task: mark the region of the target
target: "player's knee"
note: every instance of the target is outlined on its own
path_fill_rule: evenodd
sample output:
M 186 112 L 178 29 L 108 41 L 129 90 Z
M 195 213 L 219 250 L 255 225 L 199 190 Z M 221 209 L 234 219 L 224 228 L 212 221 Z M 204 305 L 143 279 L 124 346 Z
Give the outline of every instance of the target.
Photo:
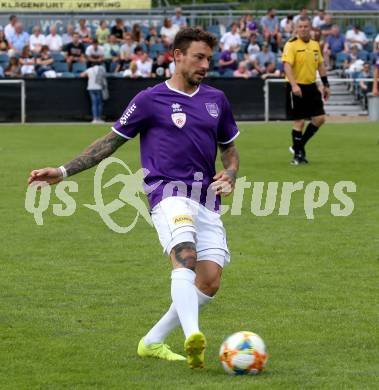
M 220 287 L 220 278 L 218 277 L 211 277 L 213 278 L 208 278 L 199 280 L 198 283 L 198 288 L 205 294 L 209 296 L 213 296 L 216 294 Z
M 313 118 L 312 122 L 315 126 L 319 127 L 325 123 L 325 116 L 323 115 L 321 116 L 320 116 Z
M 296 129 L 302 131 L 304 127 L 305 121 L 306 120 L 296 120 L 294 126 Z
M 195 244 L 191 242 L 183 242 L 174 246 L 171 253 L 174 260 L 177 266 L 192 269 L 190 270 L 195 270 L 196 263 L 197 259 L 197 255 L 196 248 Z

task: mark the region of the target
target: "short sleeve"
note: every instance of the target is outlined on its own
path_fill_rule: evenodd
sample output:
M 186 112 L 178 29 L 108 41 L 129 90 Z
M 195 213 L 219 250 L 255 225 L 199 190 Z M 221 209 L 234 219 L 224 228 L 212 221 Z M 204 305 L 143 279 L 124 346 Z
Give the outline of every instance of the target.
M 132 99 L 120 118 L 116 122 L 113 126 L 112 129 L 114 132 L 127 139 L 131 139 L 135 137 L 139 133 L 146 128 L 149 120 L 150 111 L 148 106 L 150 99 L 146 96 L 148 91 L 144 90 L 138 94 Z
M 217 142 L 220 144 L 227 144 L 233 141 L 239 135 L 239 131 L 233 116 L 230 105 L 224 94 L 222 94 L 221 113 L 217 133 Z
M 282 58 L 282 62 L 286 62 L 290 64 L 291 65 L 293 65 L 294 61 L 294 54 L 293 45 L 292 45 L 288 42 L 287 42 L 284 47 Z

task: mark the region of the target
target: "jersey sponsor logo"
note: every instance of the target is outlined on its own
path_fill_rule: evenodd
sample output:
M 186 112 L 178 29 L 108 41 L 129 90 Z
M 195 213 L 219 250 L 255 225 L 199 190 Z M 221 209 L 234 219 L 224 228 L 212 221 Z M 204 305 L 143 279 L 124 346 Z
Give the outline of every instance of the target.
M 176 225 L 181 224 L 185 224 L 185 223 L 189 224 L 193 224 L 193 218 L 189 215 L 179 215 L 173 218 L 173 223 Z
M 175 112 L 177 113 L 173 113 L 171 116 L 173 122 L 178 128 L 182 128 L 185 125 L 186 121 L 186 114 L 181 112 Z
M 177 112 L 182 112 L 182 108 L 180 104 L 178 103 L 173 103 L 171 106 L 172 109 L 174 113 Z
M 318 61 L 319 58 L 318 57 L 318 52 L 314 51 L 314 58 L 317 63 Z
M 217 118 L 219 114 L 219 112 L 218 105 L 215 103 L 205 103 L 206 108 L 208 112 L 213 118 Z
M 119 122 L 120 122 L 121 125 L 126 125 L 127 122 L 132 113 L 134 112 L 136 108 L 136 104 L 134 102 L 121 117 Z

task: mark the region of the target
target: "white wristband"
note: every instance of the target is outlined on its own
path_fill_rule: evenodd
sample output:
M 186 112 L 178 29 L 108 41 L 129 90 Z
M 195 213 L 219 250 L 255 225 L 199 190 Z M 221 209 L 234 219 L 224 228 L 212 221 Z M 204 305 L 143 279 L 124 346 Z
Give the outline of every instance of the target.
M 59 169 L 64 179 L 65 178 L 68 176 L 66 169 L 65 170 L 64 166 L 61 166 L 57 169 Z

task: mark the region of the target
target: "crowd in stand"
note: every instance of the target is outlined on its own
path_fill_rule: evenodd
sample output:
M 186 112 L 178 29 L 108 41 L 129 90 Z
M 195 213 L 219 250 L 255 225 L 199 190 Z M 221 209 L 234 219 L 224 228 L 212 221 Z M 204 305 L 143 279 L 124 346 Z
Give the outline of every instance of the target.
M 7 25 L 0 28 L 0 77 L 74 77 L 93 65 L 104 65 L 108 75 L 130 78 L 142 78 L 147 77 L 168 78 L 175 70 L 171 48 L 173 40 L 179 29 L 187 26 L 187 21 L 179 7 L 172 17 L 165 17 L 161 27 L 152 26 L 148 27 L 135 24 L 129 29 L 125 27 L 123 19 L 117 19 L 109 26 L 107 21 L 103 20 L 95 31 L 89 28 L 85 19 L 81 19 L 77 26 L 67 25 L 62 35 L 57 32 L 56 26 L 52 25 L 45 36 L 38 25 L 33 27 L 30 34 L 24 30 L 22 23 L 16 16 L 12 15 Z M 301 16 L 308 16 L 309 12 L 303 7 L 296 15 L 289 15 L 280 20 L 273 9 L 269 9 L 263 17 L 258 19 L 250 15 L 244 16 L 230 26 L 225 27 L 218 25 L 208 26 L 207 30 L 215 33 L 219 39 L 219 49 L 214 54 L 208 76 L 239 77 L 245 78 L 256 77 L 283 77 L 283 66 L 280 58 L 284 43 L 295 34 L 296 21 Z M 344 35 L 340 28 L 324 10 L 320 10 L 312 18 L 312 37 L 320 43 L 327 67 L 331 69 L 342 69 L 348 77 L 371 77 L 375 52 L 379 50 L 379 37 L 374 26 L 368 26 L 363 32 L 358 25 L 350 27 Z

